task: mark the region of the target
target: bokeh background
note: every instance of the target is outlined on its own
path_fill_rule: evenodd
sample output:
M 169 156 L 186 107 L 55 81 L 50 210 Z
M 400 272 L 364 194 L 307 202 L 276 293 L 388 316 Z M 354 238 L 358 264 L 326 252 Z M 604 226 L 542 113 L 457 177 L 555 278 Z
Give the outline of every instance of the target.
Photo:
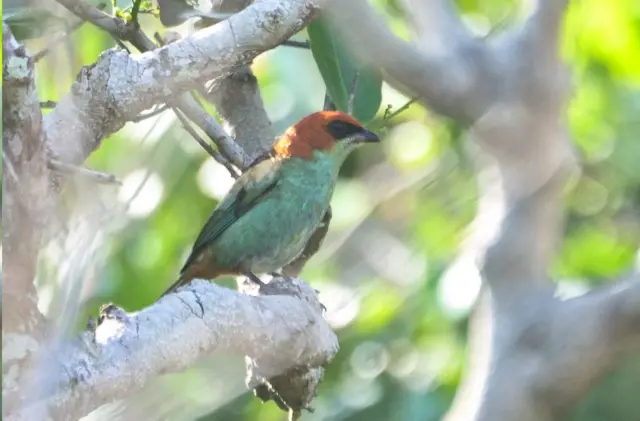
M 461 127 L 416 104 L 390 121 L 381 120 L 385 107 L 399 108 L 410 99 L 384 84 L 382 106 L 373 124 L 385 135 L 381 145 L 360 149 L 345 164 L 332 204 L 334 216 L 328 236 L 320 252 L 307 265 L 301 276 L 317 288 L 328 310 L 326 316 L 340 337 L 341 350 L 329 367 L 315 403 L 316 413 L 303 415 L 308 420 L 439 420 L 450 404 L 465 368 L 467 318 L 479 290 L 479 280 L 470 275 L 443 276 L 461 243 L 475 211 L 477 200 L 472 147 Z M 41 308 L 71 333 L 81 328 L 102 303 L 111 301 L 131 312 L 151 304 L 175 278 L 199 230 L 232 181 L 225 169 L 213 161 L 179 124 L 171 111 L 129 125 L 104 141 L 85 166 L 115 174 L 124 185 L 71 185 L 64 197 L 71 223 L 47 248 L 41 259 L 38 283 Z M 562 51 L 574 73 L 574 93 L 566 115 L 584 171 L 567 186 L 565 199 L 566 223 L 563 242 L 552 269 L 561 295 L 574 296 L 621 275 L 640 259 L 640 3 L 636 0 L 574 0 L 566 19 Z M 244 387 L 244 365 L 240 357 L 215 354 L 182 373 L 160 377 L 131 399 L 105 406 L 86 419 L 246 420 L 279 421 L 287 416 L 272 403 L 262 404 Z M 276 134 L 303 116 L 323 107 L 325 88 L 310 51 L 281 46 L 260 56 L 253 65 Z M 90 64 L 115 43 L 108 35 L 86 23 L 36 65 L 40 99 L 56 101 L 65 95 L 81 66 Z M 574 421 L 640 421 L 640 358 L 631 359 L 609 376 L 569 418 Z M 526 17 L 527 5 L 505 0 L 463 0 L 457 2 L 464 19 L 477 35 L 490 37 Z M 373 1 L 396 33 L 409 37 L 403 13 L 394 0 Z M 144 15 L 140 21 L 149 34 L 165 30 L 154 17 Z M 46 35 L 26 42 L 32 54 L 44 47 L 52 37 Z M 177 29 L 186 35 L 190 30 L 189 22 Z M 220 281 L 233 288 L 233 279 Z M 294 38 L 304 41 L 304 32 Z

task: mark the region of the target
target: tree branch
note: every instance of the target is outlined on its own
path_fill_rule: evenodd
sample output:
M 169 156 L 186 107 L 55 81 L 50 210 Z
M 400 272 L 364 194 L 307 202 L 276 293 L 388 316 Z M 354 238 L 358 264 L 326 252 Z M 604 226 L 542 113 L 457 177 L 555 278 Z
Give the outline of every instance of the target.
M 16 41 L 7 25 L 3 22 L 3 143 L 3 165 L 7 172 L 3 178 L 5 199 L 3 205 L 3 219 L 6 225 L 3 231 L 4 273 L 4 293 L 18 300 L 37 302 L 33 281 L 35 277 L 35 261 L 39 239 L 38 230 L 44 228 L 38 194 L 48 191 L 48 174 L 42 127 L 42 118 L 35 83 L 34 60 L 24 47 Z M 22 312 L 14 315 L 18 319 Z M 12 320 L 11 316 L 4 321 Z
M 207 86 L 207 91 L 202 93 L 213 103 L 222 119 L 227 130 L 240 145 L 249 157 L 249 161 L 245 162 L 245 168 L 258 157 L 272 146 L 274 135 L 269 118 L 266 113 L 257 80 L 248 64 L 222 79 L 211 81 Z M 249 2 L 242 0 L 216 0 L 212 5 L 212 11 L 219 13 L 238 13 L 247 7 Z
M 564 13 L 568 5 L 568 0 L 537 0 L 535 9 L 523 26 L 505 38 L 503 46 L 503 58 L 510 57 L 517 62 L 520 70 L 518 86 L 522 92 L 521 97 L 533 106 L 543 109 L 554 103 L 559 107 L 564 106 L 564 101 L 570 86 L 570 82 L 560 56 L 559 43 Z
M 602 329 L 595 331 L 603 336 L 600 344 L 614 354 L 621 353 L 626 354 L 640 349 L 640 268 L 636 268 L 634 272 L 624 280 L 615 282 L 595 290 L 583 296 L 570 300 L 571 305 L 576 307 L 576 320 L 588 320 L 581 317 L 594 318 Z
M 50 181 L 41 112 L 35 84 L 34 60 L 24 47 L 16 41 L 8 26 L 3 22 L 3 128 L 3 201 L 2 212 L 3 228 L 2 232 L 3 264 L 2 284 L 3 304 L 3 399 L 5 408 L 15 404 L 24 392 L 20 378 L 27 370 L 31 360 L 38 350 L 39 340 L 47 326 L 37 307 L 38 298 L 34 284 L 38 252 L 43 232 L 48 228 L 51 217 Z
M 205 132 L 219 148 L 223 155 L 231 161 L 236 166 L 241 169 L 245 168 L 251 161 L 251 159 L 234 139 L 229 136 L 215 118 L 207 113 L 190 95 L 181 95 L 179 102 L 179 109 L 191 120 Z
M 296 413 L 307 407 L 322 376 L 322 367 L 337 350 L 336 338 L 322 318 L 320 305 L 308 286 L 287 280 L 287 284 L 296 287 L 295 298 L 279 297 L 248 297 L 219 288 L 207 307 L 205 298 L 192 291 L 196 301 L 190 305 L 189 320 L 183 320 L 188 326 L 206 319 L 205 310 L 215 308 L 213 320 L 205 325 L 210 343 L 208 348 L 197 341 L 208 337 L 198 331 L 187 340 L 168 341 L 173 347 L 178 341 L 184 346 L 170 359 L 158 344 L 162 342 L 169 314 L 159 314 L 157 320 L 145 319 L 158 306 L 153 306 L 132 317 L 117 313 L 106 315 L 106 325 L 117 330 L 110 340 L 100 338 L 104 329 L 98 328 L 96 348 L 86 346 L 93 334 L 83 333 L 84 341 L 74 344 L 64 343 L 36 367 L 30 367 L 20 361 L 20 369 L 35 368 L 28 372 L 13 370 L 7 378 L 7 393 L 20 391 L 15 375 L 30 378 L 37 376 L 38 390 L 12 400 L 8 419 L 64 419 L 80 417 L 101 404 L 136 390 L 152 375 L 183 368 L 197 357 L 214 348 L 227 348 L 249 355 L 253 386 L 260 388 L 270 382 L 277 382 L 276 390 L 288 399 L 277 401 Z M 276 45 L 306 24 L 314 15 L 320 2 L 289 1 L 264 1 L 235 18 L 186 39 L 136 57 L 115 50 L 107 51 L 94 65 L 84 68 L 68 96 L 59 102 L 46 121 L 47 145 L 51 147 L 54 162 L 79 164 L 98 146 L 102 139 L 156 103 L 171 103 L 171 96 L 198 86 L 208 79 L 223 76 L 259 53 Z M 143 50 L 152 50 L 156 46 L 134 25 L 125 24 L 92 8 L 80 0 L 59 0 L 72 11 Z M 218 139 L 243 167 L 249 160 L 226 142 L 229 136 L 217 134 Z M 24 341 L 10 350 L 21 355 L 45 344 Z M 191 117 L 210 128 L 213 122 L 203 116 L 194 99 Z M 218 319 L 218 311 L 225 302 L 233 308 Z M 316 310 L 312 318 L 305 314 L 306 302 Z M 267 347 L 271 346 L 288 349 L 271 354 Z M 56 195 L 48 191 L 46 197 L 55 199 Z M 307 327 L 309 337 L 300 333 Z M 27 267 L 35 270 L 35 261 Z M 199 315 L 193 308 L 203 309 Z M 47 209 L 55 209 L 53 202 Z
M 174 109 L 180 120 L 179 110 L 183 112 L 189 118 L 205 132 L 219 148 L 223 156 L 242 169 L 249 159 L 242 149 L 227 135 L 223 129 L 212 116 L 208 115 L 192 95 L 183 92 L 175 103 L 179 111 Z M 120 34 L 116 30 L 119 25 L 119 21 L 116 17 L 109 21 L 104 18 L 97 19 L 96 14 L 87 6 L 71 8 L 70 10 L 80 13 L 79 17 L 90 21 L 95 25 L 107 31 L 117 40 Z M 128 30 L 127 36 L 139 51 L 146 52 L 154 50 L 157 46 L 136 26 L 127 26 Z M 212 151 L 202 144 L 200 139 L 196 138 L 206 151 L 216 159 L 216 153 Z M 165 40 L 156 34 L 161 45 L 165 44 Z M 139 116 L 131 121 L 140 120 Z M 229 169 L 234 176 L 235 171 Z M 83 0 L 74 0 L 78 3 Z
M 447 1 L 432 1 L 410 2 L 416 23 L 423 27 L 419 45 L 406 42 L 393 35 L 379 16 L 362 0 L 334 2 L 326 9 L 355 56 L 367 64 L 381 67 L 388 78 L 411 92 L 410 96 L 418 96 L 437 112 L 467 123 L 474 120 L 486 105 L 494 85 L 492 80 L 488 80 L 489 68 L 486 48 L 480 41 L 472 39 L 452 13 Z
M 82 178 L 93 181 L 100 184 L 114 184 L 121 185 L 122 183 L 115 175 L 92 170 L 86 168 L 74 166 L 52 159 L 48 163 L 49 168 L 58 172 L 79 177 Z
M 269 118 L 266 113 L 257 80 L 249 66 L 243 66 L 229 76 L 208 85 L 208 90 L 204 95 L 214 104 L 223 121 L 225 128 L 242 148 L 249 158 L 249 163 L 253 161 L 272 146 L 274 139 L 274 135 Z
M 551 413 L 555 413 L 559 419 L 565 419 L 568 415 L 568 411 L 581 401 L 593 387 L 623 359 L 640 352 L 640 276 L 637 272 L 634 276 L 623 282 L 616 282 L 581 297 L 557 303 L 548 321 L 552 328 L 549 339 L 543 350 L 543 357 L 546 363 L 542 371 L 535 376 L 534 389 L 545 391 L 544 396 Z
M 101 321 L 94 332 L 89 330 L 81 334 L 79 339 L 52 352 L 50 370 L 42 375 L 42 393 L 20 410 L 5 417 L 9 421 L 40 419 L 78 419 L 105 403 L 128 396 L 139 389 L 151 378 L 163 373 L 180 371 L 195 363 L 197 359 L 216 350 L 249 356 L 257 378 L 267 378 L 287 372 L 297 367 L 321 367 L 331 360 L 338 349 L 337 338 L 323 318 L 315 291 L 302 281 L 292 279 L 286 281 L 293 296 L 277 295 L 255 297 L 238 293 L 205 281 L 196 281 L 135 314 L 128 314 L 114 306 L 106 306 L 101 313 Z
M 551 52 L 551 57 L 557 57 L 559 41 L 565 11 L 568 6 L 569 0 L 538 0 L 534 10 L 524 27 L 524 36 L 529 37 L 529 42 L 531 46 L 532 59 L 548 58 Z
M 456 269 L 479 273 L 484 285 L 484 293 L 471 325 L 470 336 L 471 354 L 469 370 L 446 421 L 469 420 L 479 421 L 500 420 L 541 421 L 562 419 L 580 394 L 566 382 L 581 381 L 574 371 L 554 365 L 556 360 L 565 356 L 570 338 L 558 334 L 569 322 L 569 308 L 554 298 L 547 271 L 562 232 L 562 190 L 568 174 L 576 168 L 567 130 L 561 114 L 567 92 L 554 83 L 566 74 L 558 60 L 545 69 L 535 69 L 534 80 L 521 71 L 523 62 L 532 58 L 527 54 L 526 40 L 510 33 L 494 47 L 495 68 L 500 68 L 504 89 L 499 100 L 488 104 L 482 116 L 475 121 L 470 130 L 473 139 L 482 150 L 480 181 L 481 198 L 472 233 L 463 251 L 446 276 L 456 276 Z M 541 387 L 545 378 L 556 380 L 558 389 L 565 388 L 560 404 L 550 398 L 551 389 Z M 531 94 L 533 86 L 548 92 L 556 87 L 555 92 L 543 95 Z M 580 383 L 582 392 L 588 389 L 586 383 Z M 506 57 L 514 57 L 509 65 Z M 590 343 L 598 339 L 591 335 Z
M 120 129 L 126 121 L 132 120 L 142 111 L 157 103 L 167 102 L 171 95 L 198 87 L 204 81 L 224 76 L 262 52 L 274 47 L 302 28 L 317 12 L 324 0 L 269 0 L 257 3 L 225 21 L 200 31 L 184 39 L 138 56 L 131 56 L 121 51 L 107 50 L 94 65 L 86 67 L 81 71 L 71 91 L 45 119 L 45 125 L 52 149 L 66 162 L 79 164 L 96 148 L 104 137 Z M 74 13 L 82 2 L 75 0 L 59 0 Z M 103 12 L 91 11 L 92 14 Z
M 602 292 L 599 299 L 587 298 L 565 301 L 556 300 L 547 272 L 562 231 L 562 189 L 568 174 L 577 168 L 563 116 L 567 95 L 567 73 L 557 53 L 560 21 L 567 2 L 542 1 L 525 26 L 508 33 L 490 45 L 470 37 L 447 0 L 407 1 L 419 37 L 417 46 L 402 41 L 393 35 L 365 3 L 359 0 L 337 5 L 330 12 L 353 52 L 369 64 L 380 65 L 387 75 L 425 101 L 436 111 L 470 127 L 471 137 L 479 147 L 481 171 L 479 175 L 481 198 L 472 233 L 459 257 L 445 276 L 465 276 L 475 272 L 483 280 L 483 294 L 470 325 L 470 368 L 446 419 L 450 421 L 546 421 L 566 419 L 566 413 L 621 357 L 638 348 L 638 337 L 637 282 L 621 287 L 625 293 Z M 621 332 L 617 338 L 598 334 L 613 331 Z
M 460 19 L 459 15 L 455 9 L 455 5 L 449 0 L 403 0 L 406 11 L 410 11 L 407 15 L 408 19 L 413 22 L 413 27 L 418 36 L 418 42 L 419 48 L 427 53 L 441 55 L 446 54 L 453 48 L 460 48 L 462 44 L 471 42 L 471 35 Z
M 228 160 L 217 151 L 212 148 L 205 140 L 201 138 L 198 134 L 191 126 L 191 124 L 188 120 L 180 110 L 176 108 L 172 109 L 178 118 L 178 119 L 182 124 L 183 128 L 207 151 L 209 155 L 213 157 L 215 161 L 222 165 L 229 171 L 230 175 L 234 178 L 238 178 L 240 174 L 237 171 L 231 164 Z
M 490 307 L 492 298 L 485 294 L 473 319 L 469 375 L 463 384 L 447 420 L 516 420 L 521 421 L 564 420 L 569 417 L 569 412 L 591 391 L 593 387 L 623 359 L 640 351 L 640 277 L 637 273 L 628 280 L 610 285 L 577 298 L 562 301 L 545 294 L 532 294 L 520 309 L 518 320 L 506 320 Z

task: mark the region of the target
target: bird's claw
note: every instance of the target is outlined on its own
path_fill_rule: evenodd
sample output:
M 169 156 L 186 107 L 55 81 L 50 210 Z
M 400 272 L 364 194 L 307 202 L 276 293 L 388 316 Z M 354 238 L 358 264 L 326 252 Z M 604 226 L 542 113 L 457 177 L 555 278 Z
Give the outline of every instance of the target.
M 267 285 L 257 276 L 251 272 L 248 272 L 244 274 L 247 278 L 247 279 L 261 287 L 263 287 Z

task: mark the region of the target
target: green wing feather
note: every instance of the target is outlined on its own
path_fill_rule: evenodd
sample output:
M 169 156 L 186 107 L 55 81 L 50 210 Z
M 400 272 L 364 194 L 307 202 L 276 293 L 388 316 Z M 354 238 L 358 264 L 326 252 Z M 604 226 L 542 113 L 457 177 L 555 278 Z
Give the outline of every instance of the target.
M 181 271 L 182 274 L 200 253 L 236 221 L 268 196 L 276 186 L 281 177 L 281 160 L 268 159 L 257 163 L 239 177 L 229 192 L 216 208 L 205 224 L 195 242 L 191 253 Z

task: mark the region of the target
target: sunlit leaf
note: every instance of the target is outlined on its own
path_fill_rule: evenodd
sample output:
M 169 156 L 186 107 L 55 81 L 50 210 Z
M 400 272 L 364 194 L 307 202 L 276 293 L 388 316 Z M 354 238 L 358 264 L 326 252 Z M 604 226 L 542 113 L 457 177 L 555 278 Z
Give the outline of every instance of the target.
M 358 328 L 361 332 L 374 331 L 378 330 L 385 326 L 394 319 L 402 304 L 402 298 L 395 290 L 381 286 L 379 286 L 363 299 L 360 313 L 356 321 Z
M 611 1 L 585 0 L 574 4 L 567 16 L 567 35 L 564 44 L 564 50 L 573 59 L 585 60 L 590 57 L 604 64 L 615 76 L 632 83 L 640 84 L 640 28 L 637 23 L 640 17 L 636 1 L 623 0 Z
M 594 279 L 614 276 L 630 265 L 637 247 L 620 236 L 600 227 L 584 227 L 574 232 L 565 242 L 558 266 L 561 275 L 573 277 L 580 276 Z

